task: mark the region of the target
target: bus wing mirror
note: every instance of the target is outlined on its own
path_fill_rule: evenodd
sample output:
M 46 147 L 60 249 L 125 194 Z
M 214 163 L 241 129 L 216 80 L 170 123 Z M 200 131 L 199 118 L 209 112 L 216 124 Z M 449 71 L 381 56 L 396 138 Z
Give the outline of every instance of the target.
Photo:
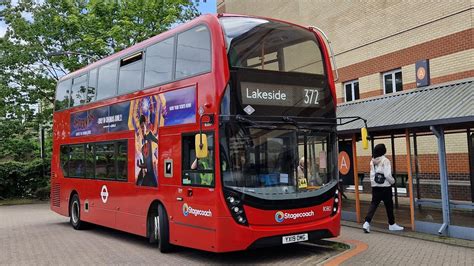
M 208 156 L 208 146 L 207 135 L 205 134 L 200 133 L 195 135 L 195 148 L 196 158 L 200 159 L 205 158 Z
M 366 127 L 362 128 L 361 127 L 361 131 L 362 147 L 364 149 L 368 149 L 368 131 Z

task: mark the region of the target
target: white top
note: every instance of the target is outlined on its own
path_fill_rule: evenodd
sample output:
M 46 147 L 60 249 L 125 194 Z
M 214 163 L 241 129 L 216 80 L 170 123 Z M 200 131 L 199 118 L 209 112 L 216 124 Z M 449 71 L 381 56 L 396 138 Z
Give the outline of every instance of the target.
M 370 165 L 370 176 L 371 186 L 374 187 L 389 187 L 395 183 L 395 180 L 392 175 L 391 164 L 388 158 L 387 159 L 384 155 L 379 157 L 378 157 L 371 160 Z M 374 181 L 375 177 L 375 173 L 379 173 L 384 174 L 385 178 L 385 182 L 383 184 L 379 184 Z

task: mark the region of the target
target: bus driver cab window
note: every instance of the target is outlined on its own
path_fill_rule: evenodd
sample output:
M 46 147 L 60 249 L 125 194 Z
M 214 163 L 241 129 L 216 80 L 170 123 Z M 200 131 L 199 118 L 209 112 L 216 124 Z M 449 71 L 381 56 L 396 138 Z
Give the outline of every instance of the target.
M 207 133 L 208 143 L 208 157 L 200 159 L 196 158 L 195 147 L 195 134 L 184 135 L 182 140 L 183 147 L 182 152 L 183 152 L 182 156 L 183 160 L 182 167 L 183 168 L 182 183 L 183 185 L 198 186 L 205 186 L 214 187 L 215 182 L 214 179 L 214 154 L 213 135 Z

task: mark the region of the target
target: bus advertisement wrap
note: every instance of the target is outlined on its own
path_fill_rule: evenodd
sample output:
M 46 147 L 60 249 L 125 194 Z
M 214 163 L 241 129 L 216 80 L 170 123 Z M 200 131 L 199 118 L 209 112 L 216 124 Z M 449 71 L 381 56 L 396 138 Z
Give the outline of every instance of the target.
M 196 123 L 196 87 L 194 86 L 184 88 L 167 92 L 166 91 L 163 95 L 162 101 L 164 101 L 163 106 L 165 106 L 164 121 L 165 126 L 179 125 L 191 123 Z
M 116 132 L 128 129 L 127 125 L 128 119 L 128 114 L 130 105 L 129 101 L 124 103 L 121 103 L 110 106 L 98 108 L 82 112 L 71 114 L 71 137 L 76 137 L 94 135 L 102 134 L 112 132 Z
M 196 113 L 195 108 L 196 86 L 192 86 L 156 95 L 145 97 L 131 101 L 130 108 L 130 115 L 128 125 L 129 129 L 135 131 L 135 180 L 137 185 L 142 186 L 150 186 L 154 187 L 158 186 L 157 175 L 158 143 L 158 128 L 163 126 L 178 125 L 195 122 Z
M 119 103 L 82 112 L 73 113 L 70 118 L 71 126 L 70 137 L 76 137 L 93 135 L 130 130 L 137 130 L 139 124 L 137 123 L 131 125 L 128 121 L 130 114 L 135 114 L 134 118 L 138 121 L 139 117 L 137 114 L 149 114 L 151 119 L 155 119 L 154 115 L 159 113 L 161 118 L 159 126 L 168 126 L 194 123 L 196 118 L 196 87 L 192 86 L 163 93 L 158 95 L 148 96 L 135 100 Z M 137 105 L 141 105 L 140 111 Z M 156 108 L 151 110 L 148 108 Z

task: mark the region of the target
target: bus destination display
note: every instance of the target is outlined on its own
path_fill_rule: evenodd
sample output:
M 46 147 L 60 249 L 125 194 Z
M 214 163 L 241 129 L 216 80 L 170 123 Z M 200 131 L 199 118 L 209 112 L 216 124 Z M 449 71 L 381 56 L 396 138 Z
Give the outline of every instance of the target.
M 264 83 L 242 82 L 240 83 L 242 104 L 276 106 L 287 106 L 302 107 L 319 108 L 324 105 L 324 101 L 325 97 L 322 88 L 290 85 L 272 84 Z

